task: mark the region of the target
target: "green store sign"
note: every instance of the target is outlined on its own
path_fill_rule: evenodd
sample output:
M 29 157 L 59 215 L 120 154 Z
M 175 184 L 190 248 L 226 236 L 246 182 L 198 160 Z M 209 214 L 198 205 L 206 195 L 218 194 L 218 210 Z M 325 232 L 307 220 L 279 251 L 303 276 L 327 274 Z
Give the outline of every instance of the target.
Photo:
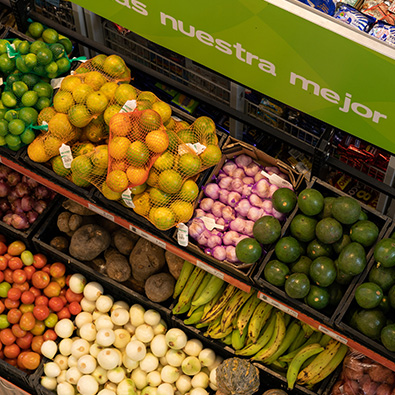
M 75 3 L 152 41 L 206 66 L 232 79 L 385 149 L 395 153 L 395 50 L 384 43 L 370 39 L 378 48 L 385 48 L 381 53 L 286 10 L 270 3 L 283 3 L 287 0 L 235 0 L 230 2 L 226 0 L 200 0 L 198 6 L 187 1 L 131 0 L 74 0 Z M 346 27 L 351 36 L 357 33 Z M 333 23 L 326 18 L 325 23 Z M 367 33 L 359 33 L 362 38 Z

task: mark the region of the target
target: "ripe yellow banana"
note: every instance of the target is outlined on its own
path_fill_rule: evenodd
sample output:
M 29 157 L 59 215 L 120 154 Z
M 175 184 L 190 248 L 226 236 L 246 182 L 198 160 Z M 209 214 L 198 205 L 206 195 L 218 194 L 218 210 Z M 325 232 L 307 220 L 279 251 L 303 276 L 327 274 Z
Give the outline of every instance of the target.
M 175 285 L 175 287 L 173 293 L 173 299 L 175 299 L 180 295 L 186 284 L 191 274 L 195 267 L 193 264 L 187 261 L 184 261 L 180 274 Z
M 273 306 L 263 301 L 260 301 L 253 314 L 248 325 L 247 343 L 255 343 L 259 337 L 261 331 L 264 326 L 268 320 L 270 316 L 273 309 Z
M 299 351 L 289 364 L 286 377 L 288 386 L 289 389 L 293 389 L 300 369 L 303 363 L 312 356 L 322 352 L 325 349 L 318 343 L 314 343 L 304 347 L 301 351 Z

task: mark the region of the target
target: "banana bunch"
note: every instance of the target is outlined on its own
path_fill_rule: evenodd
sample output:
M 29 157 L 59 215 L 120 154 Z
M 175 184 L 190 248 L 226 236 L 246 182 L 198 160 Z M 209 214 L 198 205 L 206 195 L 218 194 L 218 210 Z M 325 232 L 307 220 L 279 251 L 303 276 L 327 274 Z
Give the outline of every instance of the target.
M 257 297 L 256 291 L 252 289 L 249 293 L 245 292 L 215 276 L 189 263 L 185 262 L 176 284 L 173 296 L 177 301 L 172 310 L 173 314 L 187 314 L 183 322 L 187 325 L 193 325 L 197 328 L 204 328 L 206 336 L 220 341 L 233 348 L 237 356 L 249 358 L 253 361 L 262 363 L 286 375 L 289 389 L 293 389 L 296 383 L 311 388 L 332 373 L 342 361 L 348 351 L 348 347 L 295 318 L 275 308 Z

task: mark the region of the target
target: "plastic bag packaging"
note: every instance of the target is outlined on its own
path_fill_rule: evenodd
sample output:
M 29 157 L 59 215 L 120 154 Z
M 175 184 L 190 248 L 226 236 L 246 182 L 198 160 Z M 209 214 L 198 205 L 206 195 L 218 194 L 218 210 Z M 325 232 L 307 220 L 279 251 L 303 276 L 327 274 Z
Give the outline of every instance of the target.
M 334 14 L 334 18 L 339 20 L 356 28 L 362 31 L 367 32 L 374 23 L 375 23 L 376 19 L 368 15 L 363 14 L 354 8 L 346 4 L 339 3 Z
M 334 385 L 331 392 L 331 395 L 390 395 L 395 393 L 395 373 L 389 369 L 367 357 L 357 352 L 350 352 L 343 361 L 343 368 L 339 379 Z

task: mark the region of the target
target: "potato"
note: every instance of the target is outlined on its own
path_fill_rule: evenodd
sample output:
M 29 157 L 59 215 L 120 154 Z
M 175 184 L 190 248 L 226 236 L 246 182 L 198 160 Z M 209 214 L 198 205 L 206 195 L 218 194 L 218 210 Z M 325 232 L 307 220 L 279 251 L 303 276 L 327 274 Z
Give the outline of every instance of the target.
M 371 379 L 372 380 L 379 383 L 385 383 L 391 385 L 395 384 L 394 383 L 394 377 L 395 373 L 393 372 L 389 369 L 379 364 L 375 363 L 373 363 L 370 367 L 368 371 L 368 373 Z
M 360 360 L 352 356 L 347 356 L 345 360 L 344 361 L 344 369 L 343 367 L 344 376 L 346 379 L 355 380 L 360 380 L 362 377 L 364 373 L 364 367 Z
M 90 261 L 94 259 L 109 247 L 111 242 L 111 235 L 103 228 L 94 224 L 87 224 L 78 229 L 73 235 L 70 242 L 69 251 L 70 255 L 76 259 L 84 261 Z
M 384 383 L 380 385 L 379 385 L 376 391 L 376 394 L 379 395 L 390 395 L 391 393 L 391 389 L 392 389 L 390 385 L 385 383 Z
M 361 379 L 359 382 L 360 388 L 361 388 L 364 395 L 374 395 L 377 389 L 378 385 L 379 384 L 371 380 L 368 374 L 365 374 Z
M 108 277 L 118 282 L 125 282 L 130 278 L 131 274 L 131 269 L 127 258 L 116 250 L 111 250 L 110 252 L 105 254 L 106 265 L 105 267 Z
M 139 236 L 133 233 L 132 232 L 122 228 L 121 228 L 112 234 L 112 240 L 113 244 L 115 247 L 120 253 L 124 255 L 129 256 L 135 245 L 139 239 Z
M 62 236 L 55 236 L 50 242 L 50 244 L 51 246 L 59 251 L 63 252 L 67 252 L 68 250 L 69 245 L 69 241 L 66 237 Z
M 67 234 L 67 232 L 68 234 L 71 230 L 69 226 L 69 221 L 72 214 L 66 210 L 58 215 L 57 222 L 57 226 L 60 231 Z
M 62 204 L 63 208 L 64 208 L 72 213 L 82 215 L 97 215 L 96 213 L 90 210 L 76 202 L 70 199 L 66 199 Z
M 132 275 L 134 279 L 138 282 L 143 283 L 151 276 L 159 272 L 163 269 L 166 264 L 164 250 L 160 247 L 154 244 L 143 238 L 140 238 L 137 242 L 135 246 L 129 256 L 129 262 L 132 269 Z
M 145 283 L 145 287 L 144 287 L 146 295 L 151 301 L 159 303 L 164 301 L 171 297 L 173 293 L 175 284 L 175 279 L 171 274 L 167 273 L 159 273 L 151 276 L 147 279 Z
M 177 280 L 180 274 L 182 267 L 184 263 L 184 259 L 179 257 L 176 255 L 168 251 L 165 252 L 165 257 L 166 261 L 170 274 L 172 274 L 175 279 Z

